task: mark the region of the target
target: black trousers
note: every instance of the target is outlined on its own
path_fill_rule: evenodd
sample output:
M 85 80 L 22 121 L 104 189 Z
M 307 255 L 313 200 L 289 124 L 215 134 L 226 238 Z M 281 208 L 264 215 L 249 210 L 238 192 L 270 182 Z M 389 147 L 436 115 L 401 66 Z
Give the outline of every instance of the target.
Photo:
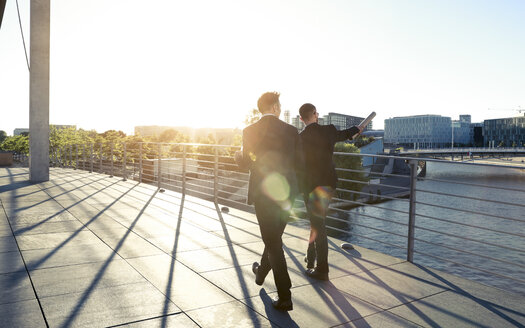
M 316 269 L 321 272 L 329 272 L 328 259 L 328 245 L 326 227 L 326 216 L 331 198 L 333 197 L 333 189 L 330 187 L 318 187 L 307 196 L 305 195 L 304 199 L 307 211 L 307 214 L 311 224 L 311 229 L 310 238 L 307 251 L 307 262 L 309 268 L 317 261 Z
M 287 300 L 291 299 L 291 281 L 287 270 L 287 266 L 283 250 L 282 235 L 289 217 L 289 211 L 282 210 L 280 206 L 271 200 L 262 197 L 254 203 L 256 214 L 260 229 L 261 234 L 265 247 L 262 256 L 259 271 L 261 277 L 264 277 L 272 270 L 278 294 L 280 299 Z

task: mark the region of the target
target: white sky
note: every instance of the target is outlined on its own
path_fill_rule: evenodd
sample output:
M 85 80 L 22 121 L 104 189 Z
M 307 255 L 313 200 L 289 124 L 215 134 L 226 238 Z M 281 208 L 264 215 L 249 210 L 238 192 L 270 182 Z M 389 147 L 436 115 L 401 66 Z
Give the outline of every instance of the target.
M 243 127 L 242 121 L 250 109 L 256 107 L 257 98 L 265 91 L 280 91 L 283 110 L 288 109 L 294 117 L 302 103 L 311 101 L 322 115 L 330 111 L 365 117 L 372 110 L 378 112 L 373 127 L 382 129 L 385 117 L 423 114 L 440 114 L 457 119 L 459 114 L 471 114 L 474 122 L 490 118 L 516 116 L 518 112 L 488 109 L 525 108 L 525 1 L 495 0 L 361 0 L 200 0 L 186 1 L 164 0 L 51 0 L 50 123 L 75 125 L 100 132 L 113 128 L 132 134 L 134 125 L 163 125 L 205 127 Z M 28 75 L 14 0 L 8 0 L 0 33 L 0 129 L 11 135 L 15 127 L 28 127 Z M 19 0 L 26 42 L 29 41 L 29 0 Z

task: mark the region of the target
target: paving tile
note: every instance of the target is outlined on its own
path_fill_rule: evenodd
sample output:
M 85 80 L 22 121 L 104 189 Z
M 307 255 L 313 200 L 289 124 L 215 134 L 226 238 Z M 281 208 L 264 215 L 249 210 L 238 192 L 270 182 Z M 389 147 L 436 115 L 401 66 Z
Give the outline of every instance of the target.
M 201 274 L 219 287 L 239 299 L 256 296 L 263 287 L 268 293 L 276 291 L 272 270 L 269 272 L 262 287 L 254 284 L 254 275 L 252 271 L 252 263 L 255 261 L 260 262 L 260 256 L 252 257 L 252 261 L 246 265 L 231 267 L 226 269 L 209 271 Z M 304 285 L 318 282 L 317 280 L 307 277 L 304 273 L 305 269 L 305 265 L 303 261 L 303 255 L 299 256 L 286 257 L 287 266 L 289 275 L 292 282 L 292 287 L 296 287 Z
M 100 243 L 100 239 L 90 231 L 86 230 L 82 227 L 78 229 L 80 230 L 69 232 L 35 234 L 29 235 L 24 234 L 16 237 L 20 248 L 22 251 L 36 249 L 49 249 L 66 246 L 76 246 L 96 244 Z
M 350 322 L 334 327 L 335 328 L 372 328 L 377 327 L 400 328 L 414 328 L 421 327 L 414 323 L 404 319 L 389 312 L 386 311 L 375 314 Z
M 175 252 L 178 252 L 217 247 L 225 246 L 229 243 L 221 238 L 205 231 L 201 231 L 193 236 L 189 236 L 182 234 L 170 236 L 163 236 L 150 238 L 149 241 L 167 253 L 173 253 L 175 244 L 176 246 Z
M 233 300 L 231 297 L 196 273 L 192 271 L 179 262 L 173 260 L 172 257 L 165 255 L 160 255 L 130 259 L 127 261 L 148 280 L 169 297 L 176 305 L 185 311 L 189 310 L 228 302 Z
M 36 299 L 30 300 L 12 303 L 0 304 L 0 327 L 25 327 L 29 328 L 36 327 L 34 328 L 46 327 L 46 325 L 40 308 Z
M 0 253 L 0 274 L 7 273 L 22 271 L 26 272 L 25 268 L 24 263 L 21 256 L 19 250 L 11 252 L 4 252 Z
M 160 254 L 164 254 L 164 252 L 146 240 L 125 228 L 125 232 L 107 233 L 98 235 L 101 240 L 108 245 L 123 258 L 129 258 L 147 256 Z
M 4 274 L 0 274 L 0 290 L 2 291 L 0 294 L 0 304 L 17 302 L 26 300 L 35 299 L 35 295 L 28 276 L 26 271 L 22 271 L 18 272 Z
M 0 237 L 0 253 L 18 251 L 18 248 L 15 239 L 11 234 L 10 236 L 8 236 Z
M 21 251 L 29 270 L 41 269 L 45 268 L 86 263 L 105 261 L 114 254 L 113 250 L 100 241 L 100 243 L 87 245 L 75 246 L 68 245 L 55 249 L 40 249 Z
M 334 279 L 340 277 L 347 275 L 370 270 L 386 266 L 390 266 L 394 264 L 404 262 L 404 260 L 390 256 L 376 255 L 364 258 L 357 250 L 347 251 L 340 249 L 339 250 L 329 249 L 328 262 L 329 262 L 330 278 Z
M 124 325 L 122 327 L 139 328 L 163 328 L 167 327 L 180 328 L 198 328 L 199 326 L 193 321 L 184 313 L 180 313 L 172 315 L 166 316 L 160 318 L 150 319 Z
M 263 288 L 260 292 L 258 296 L 242 300 L 248 306 L 253 309 L 262 314 L 272 322 L 281 327 L 331 327 L 367 316 L 381 311 L 380 309 L 360 299 L 339 291 L 329 281 L 312 285 L 303 286 L 292 289 L 292 300 L 294 303 L 294 310 L 286 313 L 281 312 L 274 309 L 271 304 L 271 299 L 276 296 L 276 293 L 267 294 Z
M 7 225 L 0 225 L 0 237 L 5 237 L 12 236 L 12 232 L 10 227 Z
M 105 327 L 170 314 L 177 313 L 181 311 L 161 293 L 148 282 L 103 288 L 96 288 L 77 293 L 40 298 L 43 309 L 50 327 L 74 326 L 79 327 Z
M 521 327 L 525 326 L 525 316 L 523 312 L 510 311 L 497 305 L 491 304 L 472 297 L 468 297 L 451 291 L 447 291 L 412 303 L 394 308 L 388 311 L 425 327 Z
M 204 328 L 227 327 L 245 328 L 258 327 L 272 327 L 272 325 L 268 319 L 255 312 L 244 304 L 238 301 L 234 301 L 227 303 L 213 306 L 187 312 L 187 313 L 199 326 Z
M 55 296 L 57 295 L 81 292 L 89 288 L 103 288 L 142 282 L 146 281 L 143 277 L 127 263 L 121 259 L 113 259 L 104 261 L 84 264 L 64 266 L 53 268 L 40 269 L 31 271 L 31 275 L 34 285 L 39 297 Z
M 212 271 L 230 268 L 234 266 L 241 266 L 251 264 L 255 261 L 259 261 L 263 250 L 263 245 L 261 241 L 253 248 L 254 244 L 237 245 L 232 245 L 220 247 L 183 252 L 177 253 L 177 259 L 194 270 L 201 273 L 208 271 Z
M 15 235 L 30 235 L 37 234 L 54 233 L 69 232 L 73 232 L 85 229 L 82 223 L 76 220 L 72 221 L 55 222 L 48 222 L 40 224 L 36 224 L 32 226 L 22 225 L 13 225 L 12 227 Z
M 11 215 L 8 213 L 11 224 L 23 226 L 31 226 L 39 223 L 52 222 L 56 222 L 69 221 L 71 220 L 76 221 L 77 219 L 70 213 L 63 211 L 59 213 L 55 212 L 46 214 L 46 213 L 32 213 L 15 214 Z
M 495 303 L 502 307 L 521 313 L 525 313 L 525 296 L 482 284 L 433 269 L 406 262 L 390 266 L 389 269 L 397 272 L 401 272 L 405 274 L 421 280 L 433 285 L 448 289 L 468 297 L 476 298 L 483 301 Z
M 254 242 L 262 240 L 260 234 L 258 226 L 254 226 L 251 230 L 243 229 L 239 229 L 234 227 L 228 226 L 224 226 L 221 230 L 213 231 L 212 233 L 217 235 L 231 243 L 238 243 L 236 244 Z
M 427 296 L 442 292 L 444 289 L 440 287 L 431 285 L 424 281 L 419 280 L 402 273 L 392 271 L 387 268 L 381 268 L 330 280 L 335 287 L 344 292 L 351 294 L 382 308 L 387 309 L 419 299 Z

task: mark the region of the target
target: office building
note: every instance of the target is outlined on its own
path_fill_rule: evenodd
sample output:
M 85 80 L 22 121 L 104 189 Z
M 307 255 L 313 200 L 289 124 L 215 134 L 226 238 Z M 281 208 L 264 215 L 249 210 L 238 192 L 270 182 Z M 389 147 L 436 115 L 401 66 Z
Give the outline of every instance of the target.
M 384 140 L 385 146 L 399 146 L 413 148 L 440 148 L 449 147 L 451 143 L 451 118 L 438 115 L 415 115 L 417 116 L 396 117 L 385 120 L 384 129 Z
M 499 146 L 504 147 L 520 147 L 525 146 L 525 116 L 518 116 L 520 117 L 505 118 L 486 120 L 484 121 L 483 134 L 484 146 L 489 147 L 495 147 Z
M 461 115 L 460 120 L 456 120 L 452 121 L 452 126 L 453 140 L 450 141 L 454 143 L 454 146 L 467 146 L 472 144 L 471 131 L 470 115 Z
M 21 134 L 25 133 L 29 133 L 29 129 L 27 128 L 15 128 L 13 132 L 13 136 L 23 135 Z
M 292 122 L 291 125 L 292 125 L 298 129 L 300 131 L 302 131 L 303 130 L 305 126 L 303 122 L 301 120 L 299 115 L 295 116 L 297 117 L 292 118 Z
M 290 112 L 289 110 L 285 110 L 284 113 L 284 121 L 288 124 L 290 124 Z
M 333 124 L 337 130 L 342 130 L 347 129 L 355 125 L 359 125 L 365 118 L 348 115 L 337 113 L 330 112 L 329 114 L 318 118 L 320 125 L 326 125 Z M 294 118 L 292 118 L 292 125 L 296 127 L 300 132 L 304 127 L 304 123 L 300 120 L 300 116 L 298 115 Z M 372 121 L 365 129 L 365 131 L 372 129 Z

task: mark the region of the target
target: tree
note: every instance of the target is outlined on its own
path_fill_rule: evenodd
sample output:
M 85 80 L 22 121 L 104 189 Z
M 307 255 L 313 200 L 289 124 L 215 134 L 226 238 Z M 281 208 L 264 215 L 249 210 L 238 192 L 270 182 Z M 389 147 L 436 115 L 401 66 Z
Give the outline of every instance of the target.
M 262 116 L 262 115 L 259 110 L 255 109 L 251 109 L 251 111 L 247 114 L 244 122 L 246 125 L 250 125 L 258 121 Z
M 0 145 L 0 149 L 8 151 L 12 151 L 21 154 L 25 154 L 29 153 L 29 138 L 28 136 L 18 135 L 19 136 L 7 137 Z
M 0 145 L 7 137 L 7 133 L 5 131 L 1 130 L 0 131 Z
M 365 177 L 363 172 L 358 172 L 338 171 L 337 173 L 339 180 L 337 183 L 337 188 L 348 190 L 349 191 L 338 191 L 337 194 L 339 198 L 352 200 L 356 200 L 360 195 L 350 191 L 355 191 L 359 192 L 362 188 L 364 184 L 357 182 L 352 182 L 355 181 L 367 181 L 367 178 Z M 337 168 L 349 169 L 358 171 L 362 171 L 362 159 L 358 156 L 351 156 L 334 154 L 334 163 Z M 355 145 L 347 143 L 341 142 L 335 145 L 334 151 L 344 153 L 359 153 L 359 149 Z M 353 181 L 344 181 L 346 180 L 353 180 Z
M 179 132 L 173 129 L 169 129 L 164 131 L 163 131 L 158 138 L 159 142 L 171 142 L 176 140 L 180 134 Z

